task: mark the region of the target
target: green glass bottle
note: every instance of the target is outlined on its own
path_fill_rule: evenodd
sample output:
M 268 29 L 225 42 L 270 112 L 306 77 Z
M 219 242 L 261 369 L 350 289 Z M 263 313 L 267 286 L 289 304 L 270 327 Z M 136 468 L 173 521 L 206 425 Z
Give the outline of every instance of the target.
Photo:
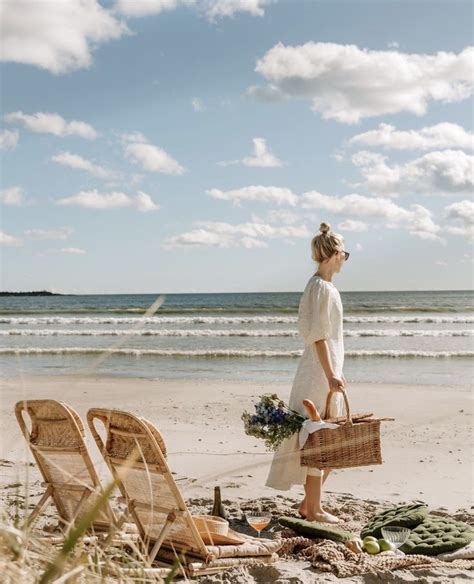
M 211 515 L 219 517 L 226 519 L 226 513 L 223 504 L 222 504 L 220 487 L 216 486 L 214 489 L 214 502 L 212 510 Z

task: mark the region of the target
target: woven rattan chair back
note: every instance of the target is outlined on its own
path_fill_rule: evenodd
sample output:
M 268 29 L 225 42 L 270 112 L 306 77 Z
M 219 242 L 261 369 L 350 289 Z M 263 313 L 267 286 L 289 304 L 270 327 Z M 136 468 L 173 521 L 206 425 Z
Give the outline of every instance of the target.
M 159 432 L 149 421 L 126 412 L 107 409 L 91 409 L 87 415 L 88 423 L 95 440 L 115 479 L 127 504 L 130 513 L 139 530 L 141 536 L 146 544 L 154 544 L 150 554 L 152 560 L 162 546 L 177 551 L 184 551 L 205 559 L 209 553 L 200 535 L 166 461 L 166 451 L 165 444 Z M 100 422 L 106 432 L 103 440 L 94 424 Z
M 84 440 L 84 427 L 77 413 L 70 407 L 62 402 L 51 400 L 27 400 L 16 403 L 15 412 L 21 430 L 27 442 L 44 480 L 45 493 L 27 520 L 30 525 L 52 500 L 63 523 L 70 526 L 89 511 L 102 491 L 101 485 Z M 102 530 L 108 529 L 117 522 L 109 503 L 105 502 L 97 514 L 93 524 L 94 528 Z M 31 430 L 26 421 L 26 415 L 30 420 Z

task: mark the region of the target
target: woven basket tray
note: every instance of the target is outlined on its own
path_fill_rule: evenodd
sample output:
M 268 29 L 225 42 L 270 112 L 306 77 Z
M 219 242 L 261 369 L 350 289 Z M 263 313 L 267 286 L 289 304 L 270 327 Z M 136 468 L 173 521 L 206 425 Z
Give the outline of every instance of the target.
M 338 428 L 330 429 L 324 429 L 311 433 L 301 451 L 301 466 L 319 468 L 346 468 L 379 464 L 382 464 L 380 435 L 381 419 L 368 418 L 366 413 L 354 423 L 350 411 L 350 407 L 346 392 L 343 391 L 346 413 L 346 419 Z M 326 412 L 330 411 L 330 401 L 334 392 L 330 392 L 327 399 Z

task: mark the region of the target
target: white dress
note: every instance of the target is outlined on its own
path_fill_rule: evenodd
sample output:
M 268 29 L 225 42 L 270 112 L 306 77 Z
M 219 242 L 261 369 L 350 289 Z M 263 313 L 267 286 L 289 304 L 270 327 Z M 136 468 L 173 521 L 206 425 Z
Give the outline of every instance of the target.
M 300 301 L 298 315 L 298 329 L 305 342 L 305 348 L 297 369 L 292 388 L 289 401 L 290 408 L 304 415 L 303 399 L 309 399 L 314 402 L 319 412 L 323 415 L 329 388 L 328 381 L 318 357 L 315 342 L 322 339 L 326 339 L 335 376 L 341 378 L 343 371 L 344 354 L 343 331 L 343 307 L 339 292 L 333 284 L 324 280 L 315 274 L 308 282 Z M 274 455 L 266 485 L 279 490 L 289 490 L 292 485 L 306 483 L 307 467 L 300 467 L 300 457 L 298 441 L 298 432 L 290 438 L 284 441 Z M 332 398 L 331 415 L 341 416 L 344 410 L 342 394 L 336 393 Z

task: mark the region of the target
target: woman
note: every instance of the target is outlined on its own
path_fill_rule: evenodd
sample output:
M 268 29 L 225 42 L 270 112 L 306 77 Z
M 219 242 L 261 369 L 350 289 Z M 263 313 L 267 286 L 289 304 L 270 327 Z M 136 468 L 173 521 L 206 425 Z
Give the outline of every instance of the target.
M 343 308 L 339 292 L 332 282 L 333 275 L 340 272 L 349 255 L 345 250 L 343 236 L 331 232 L 329 224 L 321 223 L 320 232 L 311 241 L 312 257 L 318 264 L 317 272 L 309 279 L 300 302 L 298 316 L 298 328 L 305 341 L 305 349 L 297 369 L 289 401 L 289 408 L 306 415 L 302 402 L 305 398 L 312 400 L 321 414 L 324 410 L 328 393 L 333 392 L 331 403 L 331 416 L 343 415 L 343 399 L 341 392 L 345 385 L 345 379 L 342 371 L 344 358 L 343 329 Z M 299 507 L 299 513 L 309 521 L 337 523 L 339 519 L 322 508 L 321 501 L 322 487 L 331 469 L 320 470 L 300 466 L 300 457 L 297 433 L 289 439 L 284 441 L 275 454 L 266 485 L 281 490 L 289 490 L 293 484 L 304 484 L 305 496 Z

